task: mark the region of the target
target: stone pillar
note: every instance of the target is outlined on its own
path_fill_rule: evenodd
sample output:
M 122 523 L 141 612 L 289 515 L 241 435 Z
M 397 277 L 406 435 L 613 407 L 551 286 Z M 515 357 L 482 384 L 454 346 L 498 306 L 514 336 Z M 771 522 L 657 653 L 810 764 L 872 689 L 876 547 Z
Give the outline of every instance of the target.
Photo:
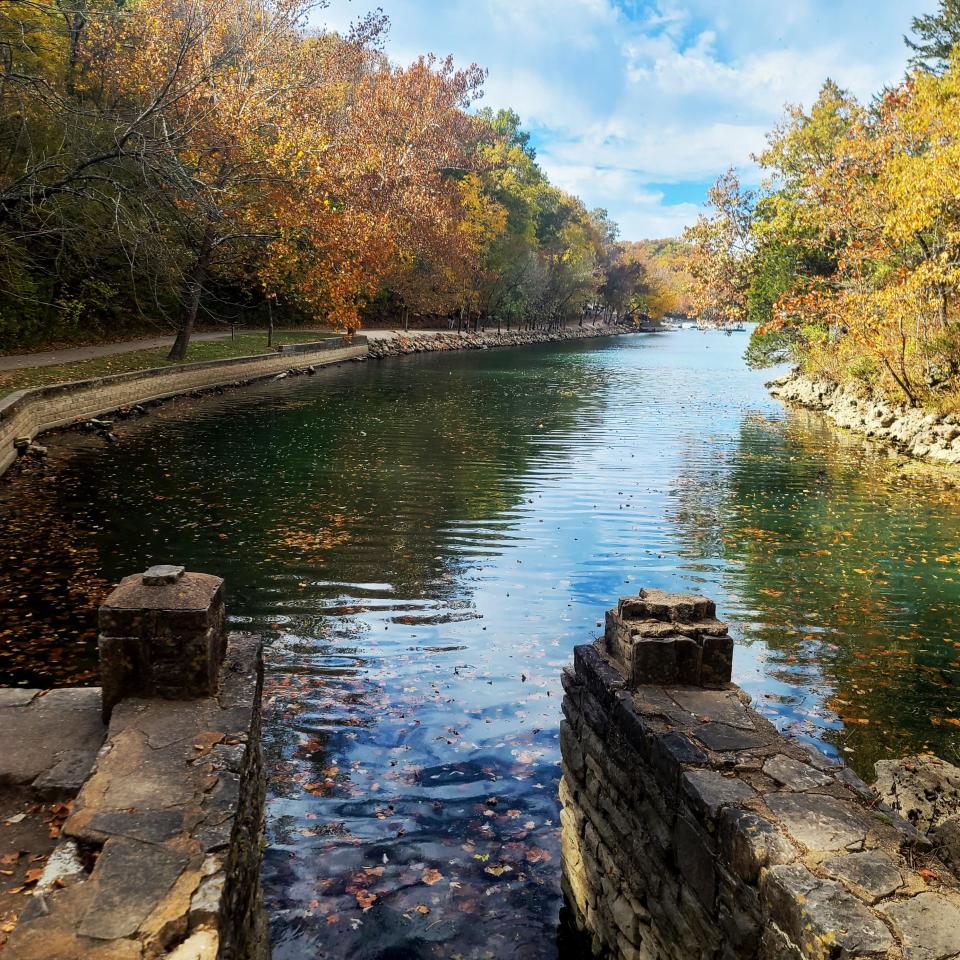
M 631 687 L 652 684 L 684 684 L 719 689 L 732 681 L 733 643 L 726 625 L 716 619 L 716 606 L 711 600 L 694 595 L 670 594 L 654 589 L 643 589 L 638 596 L 621 599 L 616 609 L 607 612 L 604 642 L 606 651 Z
M 851 771 L 784 735 L 749 706 L 749 697 L 731 682 L 732 642 L 709 599 L 645 589 L 608 614 L 606 635 L 595 643 L 575 647 L 573 667 L 565 670 L 560 739 L 563 773 L 560 783 L 562 882 L 574 937 L 586 940 L 582 952 L 606 960 L 913 960 L 923 956 L 960 958 L 960 884 L 911 824 L 900 819 Z
M 205 574 L 185 572 L 183 567 L 163 565 L 126 578 L 113 590 L 99 610 L 99 648 L 104 717 L 108 721 L 114 705 L 126 697 L 136 697 L 187 700 L 212 696 L 217 693 L 219 668 L 224 658 L 226 643 L 222 579 Z

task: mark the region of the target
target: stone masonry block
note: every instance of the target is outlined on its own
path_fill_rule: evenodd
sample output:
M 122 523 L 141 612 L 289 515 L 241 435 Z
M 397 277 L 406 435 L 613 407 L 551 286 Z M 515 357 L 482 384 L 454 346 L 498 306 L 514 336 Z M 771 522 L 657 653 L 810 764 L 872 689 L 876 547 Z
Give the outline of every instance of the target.
M 675 622 L 687 622 L 714 618 L 716 614 L 715 604 L 706 598 L 690 594 L 670 593 L 657 589 L 643 589 L 637 598 L 626 598 L 620 601 L 619 611 L 626 619 L 638 619 L 649 618 Z
M 664 685 L 678 682 L 677 637 L 662 638 L 645 640 L 635 645 L 633 656 L 633 668 L 632 681 L 633 685 L 656 684 Z
M 702 597 L 644 589 L 639 596 L 621 599 L 616 609 L 607 611 L 604 637 L 600 646 L 610 665 L 627 680 L 630 686 L 682 684 L 716 687 L 729 683 L 732 673 L 733 642 L 727 634 L 727 625 L 717 620 L 714 602 Z
M 695 769 L 684 772 L 681 779 L 681 786 L 685 796 L 699 816 L 715 821 L 723 808 L 730 806 L 740 806 L 757 796 L 756 792 L 746 783 L 736 778 L 727 778 L 717 771 L 706 769 Z
M 891 918 L 904 944 L 904 953 L 907 960 L 938 960 L 960 954 L 960 900 L 928 892 L 904 901 L 892 902 L 885 907 L 884 913 Z
M 673 845 L 676 862 L 680 872 L 698 899 L 709 912 L 713 910 L 716 893 L 716 880 L 714 844 L 704 832 L 685 816 L 679 816 L 675 824 Z
M 732 638 L 728 636 L 705 636 L 703 640 L 703 646 L 701 676 L 702 685 L 708 687 L 719 687 L 731 682 L 734 644 Z
M 125 697 L 153 697 L 176 700 L 202 698 L 216 693 L 220 666 L 224 658 L 226 640 L 222 579 L 208 575 L 184 572 L 183 568 L 161 566 L 127 578 L 110 594 L 100 609 L 100 653 L 104 716 L 108 720 L 114 706 Z
M 770 918 L 800 949 L 803 955 L 809 957 L 822 956 L 828 944 L 832 955 L 841 958 L 882 957 L 896 945 L 886 926 L 863 904 L 836 882 L 820 880 L 799 864 L 771 867 L 764 875 L 761 882 L 761 894 L 767 902 Z
M 797 852 L 782 833 L 769 821 L 751 811 L 729 807 L 720 812 L 719 833 L 720 847 L 726 862 L 732 871 L 749 885 L 756 883 L 761 870 L 767 867 L 789 863 L 797 859 Z
M 692 638 L 678 636 L 675 641 L 675 653 L 677 668 L 677 681 L 684 684 L 697 685 L 701 684 L 702 654 L 702 647 Z

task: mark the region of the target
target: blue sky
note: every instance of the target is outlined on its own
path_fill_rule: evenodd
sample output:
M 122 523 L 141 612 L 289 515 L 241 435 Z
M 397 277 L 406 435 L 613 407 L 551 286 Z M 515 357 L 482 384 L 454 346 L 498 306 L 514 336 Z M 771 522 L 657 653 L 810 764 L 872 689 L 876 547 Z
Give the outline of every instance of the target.
M 554 182 L 582 197 L 589 206 L 605 206 L 620 224 L 626 240 L 675 235 L 695 219 L 708 186 L 726 166 L 736 165 L 749 183 L 758 178 L 750 159 L 788 103 L 809 104 L 828 75 L 863 98 L 903 75 L 907 54 L 902 40 L 912 16 L 935 9 L 937 0 L 373 0 L 333 0 L 314 20 L 339 30 L 374 6 L 380 6 L 392 22 L 386 50 L 394 60 L 406 62 L 423 53 L 452 54 L 460 64 L 478 63 L 490 70 L 483 105 L 515 108 L 533 135 L 542 165 Z

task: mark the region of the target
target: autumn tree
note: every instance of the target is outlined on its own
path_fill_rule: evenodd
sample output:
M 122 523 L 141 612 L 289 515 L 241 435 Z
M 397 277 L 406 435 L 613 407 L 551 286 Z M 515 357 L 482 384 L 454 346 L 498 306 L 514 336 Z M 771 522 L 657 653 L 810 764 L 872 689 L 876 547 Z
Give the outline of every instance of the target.
M 485 73 L 426 56 L 404 67 L 388 63 L 379 46 L 386 24 L 379 14 L 365 18 L 347 36 L 310 28 L 307 19 L 327 5 L 321 0 L 10 0 L 0 13 L 0 293 L 0 333 L 10 342 L 122 332 L 129 326 L 171 323 L 178 329 L 170 358 L 184 359 L 194 327 L 244 305 L 281 305 L 301 318 L 356 330 L 373 301 L 432 318 L 455 312 L 480 322 L 562 325 L 603 303 L 616 314 L 628 309 L 642 269 L 624 260 L 610 220 L 550 183 L 515 112 L 473 110 Z
M 743 322 L 747 316 L 747 296 L 752 277 L 754 243 L 751 229 L 756 193 L 743 188 L 735 171 L 730 169 L 718 179 L 708 194 L 709 215 L 701 215 L 696 223 L 685 232 L 684 237 L 690 248 L 688 266 L 693 279 L 692 302 L 694 310 L 703 320 L 719 325 Z

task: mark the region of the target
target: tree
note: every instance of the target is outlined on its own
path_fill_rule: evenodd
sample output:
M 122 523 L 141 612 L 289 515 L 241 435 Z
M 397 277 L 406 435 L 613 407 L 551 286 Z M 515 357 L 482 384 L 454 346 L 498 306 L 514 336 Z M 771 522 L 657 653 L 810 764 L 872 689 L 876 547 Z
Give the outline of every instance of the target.
M 686 230 L 683 238 L 689 246 L 689 269 L 693 279 L 692 300 L 694 310 L 702 320 L 720 325 L 743 322 L 747 316 L 747 296 L 752 277 L 754 244 L 751 229 L 756 192 L 743 189 L 735 170 L 731 169 L 719 178 L 708 194 L 708 202 L 713 211 L 710 216 L 701 215 L 696 224 Z
M 425 56 L 404 67 L 391 66 L 378 47 L 386 22 L 375 14 L 344 35 L 308 29 L 308 15 L 326 6 L 325 0 L 10 0 L 0 10 L 0 332 L 21 339 L 119 333 L 121 326 L 174 321 L 178 333 L 169 357 L 183 360 L 198 319 L 222 319 L 238 306 L 265 309 L 273 322 L 274 305 L 351 330 L 374 302 L 427 315 L 469 311 L 475 321 L 562 325 L 594 305 L 601 287 L 608 310 L 627 310 L 643 270 L 623 257 L 615 226 L 603 210 L 589 213 L 577 199 L 552 186 L 536 162 L 530 136 L 512 110 L 470 112 L 486 76 L 476 65 L 460 71 L 450 61 Z
M 915 39 L 908 36 L 903 38 L 909 49 L 913 51 L 910 61 L 911 66 L 937 73 L 944 71 L 949 63 L 954 49 L 960 41 L 960 0 L 939 0 L 939 8 L 936 13 L 914 17 L 912 21 L 912 29 Z

